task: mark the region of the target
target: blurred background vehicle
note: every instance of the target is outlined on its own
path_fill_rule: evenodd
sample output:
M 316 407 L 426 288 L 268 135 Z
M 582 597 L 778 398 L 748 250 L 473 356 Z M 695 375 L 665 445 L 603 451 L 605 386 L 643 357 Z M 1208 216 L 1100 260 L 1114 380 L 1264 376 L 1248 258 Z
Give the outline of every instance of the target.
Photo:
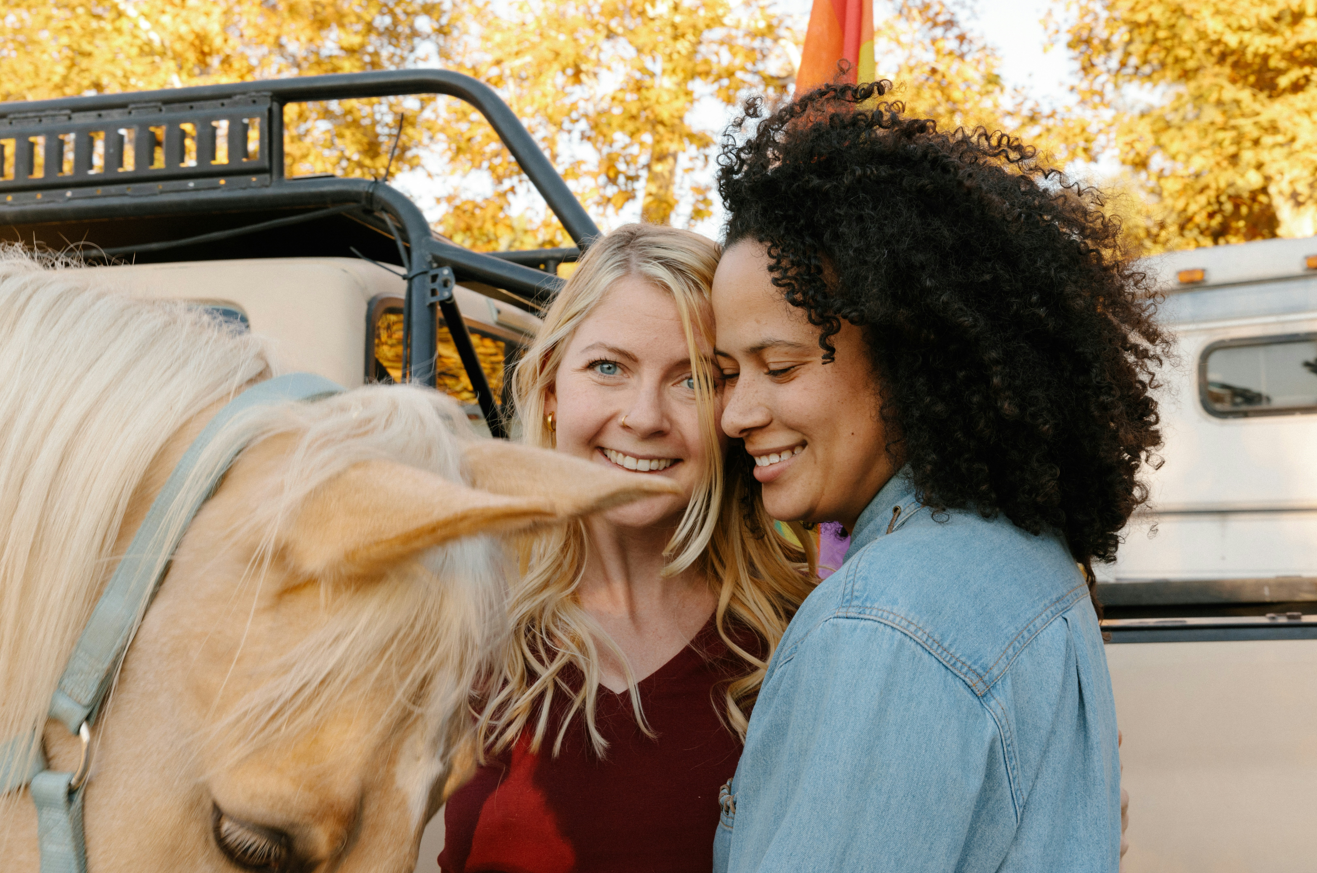
M 1167 364 L 1158 394 L 1165 438 L 1162 468 L 1148 472 L 1152 503 L 1132 520 L 1114 566 L 1097 568 L 1111 641 L 1107 648 L 1123 742 L 1124 781 L 1132 797 L 1128 871 L 1307 871 L 1314 867 L 1306 838 L 1317 810 L 1317 506 L 1317 238 L 1270 240 L 1169 253 L 1146 260 L 1165 294 L 1159 317 L 1176 335 L 1179 360 Z

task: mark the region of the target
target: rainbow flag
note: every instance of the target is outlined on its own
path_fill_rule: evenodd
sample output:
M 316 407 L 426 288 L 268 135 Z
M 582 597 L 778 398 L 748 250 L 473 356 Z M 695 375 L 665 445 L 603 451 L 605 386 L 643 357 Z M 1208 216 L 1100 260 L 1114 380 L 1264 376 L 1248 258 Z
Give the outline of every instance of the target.
M 844 58 L 851 65 L 846 80 L 851 83 L 873 81 L 875 74 L 873 23 L 873 0 L 814 0 L 795 85 L 795 95 L 802 95 L 815 88 L 833 81 L 837 75 L 837 63 Z

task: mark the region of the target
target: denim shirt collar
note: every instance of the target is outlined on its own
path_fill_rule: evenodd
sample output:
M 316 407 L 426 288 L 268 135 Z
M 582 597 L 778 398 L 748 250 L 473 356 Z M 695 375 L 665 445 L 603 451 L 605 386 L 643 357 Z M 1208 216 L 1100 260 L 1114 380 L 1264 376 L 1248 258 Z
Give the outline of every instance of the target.
M 904 519 L 919 506 L 910 468 L 907 464 L 901 468 L 879 491 L 860 515 L 851 534 L 850 544 L 845 557 L 847 561 L 870 543 L 889 532 L 894 522 Z

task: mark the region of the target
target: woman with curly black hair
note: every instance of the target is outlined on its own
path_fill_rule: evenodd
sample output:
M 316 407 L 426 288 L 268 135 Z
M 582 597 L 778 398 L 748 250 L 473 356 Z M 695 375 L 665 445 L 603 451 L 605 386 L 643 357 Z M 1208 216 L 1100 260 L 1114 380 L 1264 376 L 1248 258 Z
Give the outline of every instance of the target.
M 887 83 L 827 86 L 761 120 L 751 136 L 725 144 L 718 183 L 728 211 L 725 246 L 713 287 L 719 361 L 727 382 L 722 427 L 752 455 L 764 505 L 775 518 L 841 522 L 853 535 L 846 563 L 810 595 L 785 633 L 764 680 L 735 779 L 725 788 L 714 870 L 1115 871 L 1120 857 L 1120 794 L 1115 711 L 1092 587 L 1092 562 L 1113 560 L 1121 527 L 1147 494 L 1136 476 L 1160 442 L 1151 387 L 1168 340 L 1153 321 L 1151 298 L 1097 192 L 1068 184 L 1015 138 L 983 131 L 943 133 L 930 120 L 907 117 L 901 103 L 878 102 Z

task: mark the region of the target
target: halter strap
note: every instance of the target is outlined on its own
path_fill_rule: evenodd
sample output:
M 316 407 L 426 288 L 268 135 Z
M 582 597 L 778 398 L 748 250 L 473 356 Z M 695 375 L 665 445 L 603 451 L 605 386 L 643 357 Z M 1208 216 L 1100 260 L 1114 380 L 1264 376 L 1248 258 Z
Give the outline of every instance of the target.
M 211 470 L 199 471 L 197 467 L 204 451 L 233 419 L 250 409 L 298 400 L 306 400 L 343 391 L 341 387 L 316 374 L 296 373 L 262 382 L 244 391 L 213 417 L 180 460 L 148 512 L 94 610 L 72 654 L 51 703 L 50 715 L 76 734 L 83 721 L 91 722 L 111 683 L 118 664 L 135 629 L 140 603 L 152 596 L 164 573 L 159 557 L 171 555 L 195 515 L 244 446 L 236 445 Z M 166 519 L 185 487 L 199 473 L 206 477 L 207 487 L 195 491 L 196 496 L 173 531 L 164 530 Z
M 169 565 L 159 558 L 171 555 L 196 514 L 245 445 L 235 445 L 209 469 L 199 469 L 203 454 L 225 427 L 239 415 L 255 408 L 328 396 L 345 390 L 328 379 L 310 373 L 295 373 L 270 379 L 245 390 L 215 415 L 185 452 L 151 507 L 105 589 L 75 647 L 52 699 L 49 714 L 77 735 L 84 724 L 92 724 L 137 626 L 140 605 L 152 598 Z M 86 873 L 86 864 L 81 812 L 83 782 L 73 780 L 81 774 L 48 771 L 38 737 L 17 737 L 0 744 L 0 793 L 30 785 L 38 808 L 42 873 Z M 166 530 L 165 523 L 186 488 L 194 494 L 179 523 Z

